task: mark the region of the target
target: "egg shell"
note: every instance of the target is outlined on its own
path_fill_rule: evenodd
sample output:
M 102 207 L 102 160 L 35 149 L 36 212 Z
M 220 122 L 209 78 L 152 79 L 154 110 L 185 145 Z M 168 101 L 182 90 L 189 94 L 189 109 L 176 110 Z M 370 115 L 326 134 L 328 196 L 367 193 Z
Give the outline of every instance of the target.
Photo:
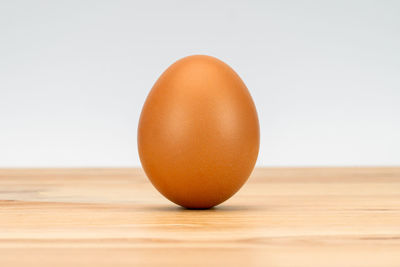
M 138 150 L 143 169 L 150 180 L 160 193 L 173 202 L 186 208 L 199 209 L 209 208 L 219 204 L 226 200 L 236 193 L 247 180 L 253 169 L 257 159 L 259 148 L 259 124 L 255 105 L 247 88 L 239 76 L 228 65 L 214 57 L 202 55 L 193 55 L 179 60 L 170 66 L 158 79 L 151 90 L 146 100 L 141 113 L 138 129 Z

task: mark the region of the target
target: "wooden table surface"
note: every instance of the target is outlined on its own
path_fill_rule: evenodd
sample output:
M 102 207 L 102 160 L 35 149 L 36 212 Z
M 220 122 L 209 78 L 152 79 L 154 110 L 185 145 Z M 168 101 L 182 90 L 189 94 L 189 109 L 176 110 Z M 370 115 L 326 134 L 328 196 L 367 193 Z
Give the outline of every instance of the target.
M 152 186 L 140 169 L 42 169 L 0 170 L 0 266 L 225 266 L 400 266 L 400 168 L 267 168 L 256 169 L 246 185 L 231 199 L 214 209 L 197 211 L 179 208 L 162 197 Z

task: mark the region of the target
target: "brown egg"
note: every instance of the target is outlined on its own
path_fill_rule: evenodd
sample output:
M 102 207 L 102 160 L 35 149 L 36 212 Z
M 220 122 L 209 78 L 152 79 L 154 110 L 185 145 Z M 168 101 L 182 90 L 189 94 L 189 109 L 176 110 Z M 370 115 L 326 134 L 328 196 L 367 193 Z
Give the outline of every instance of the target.
M 213 57 L 201 55 L 196 55 L 183 58 L 171 65 L 160 77 L 151 90 L 146 100 L 141 113 L 138 129 L 138 147 L 140 159 L 145 172 L 154 186 L 167 198 L 173 202 L 184 207 L 197 209 L 210 208 L 223 202 L 235 194 L 247 180 L 253 169 L 258 155 L 259 145 L 259 124 L 255 106 L 247 88 L 239 76 L 225 63 Z

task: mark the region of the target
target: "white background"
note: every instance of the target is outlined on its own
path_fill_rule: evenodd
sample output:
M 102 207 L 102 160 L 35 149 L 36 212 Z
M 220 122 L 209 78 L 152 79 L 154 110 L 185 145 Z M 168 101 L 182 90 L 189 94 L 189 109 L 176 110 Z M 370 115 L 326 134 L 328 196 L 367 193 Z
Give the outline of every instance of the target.
M 218 57 L 233 67 L 247 84 L 258 109 L 261 126 L 261 144 L 258 165 L 276 166 L 363 165 L 400 165 L 400 1 L 155 1 L 1 1 L 0 3 L 0 167 L 140 166 L 136 143 L 136 129 L 141 108 L 147 94 L 160 74 L 177 59 L 192 54 L 206 54 Z

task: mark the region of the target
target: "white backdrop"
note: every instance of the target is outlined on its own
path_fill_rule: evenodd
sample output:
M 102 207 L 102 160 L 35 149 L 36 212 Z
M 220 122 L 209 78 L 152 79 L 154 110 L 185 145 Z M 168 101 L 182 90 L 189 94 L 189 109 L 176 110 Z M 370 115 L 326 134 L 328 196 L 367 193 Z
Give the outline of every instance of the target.
M 27 1 L 1 0 L 0 5 L 0 167 L 139 166 L 136 142 L 136 129 L 141 108 L 147 94 L 158 77 L 175 60 L 191 54 L 206 54 L 218 57 L 233 67 L 247 84 L 258 109 L 261 126 L 261 145 L 258 165 L 274 166 L 361 165 L 400 165 L 400 1 L 189 1 Z

